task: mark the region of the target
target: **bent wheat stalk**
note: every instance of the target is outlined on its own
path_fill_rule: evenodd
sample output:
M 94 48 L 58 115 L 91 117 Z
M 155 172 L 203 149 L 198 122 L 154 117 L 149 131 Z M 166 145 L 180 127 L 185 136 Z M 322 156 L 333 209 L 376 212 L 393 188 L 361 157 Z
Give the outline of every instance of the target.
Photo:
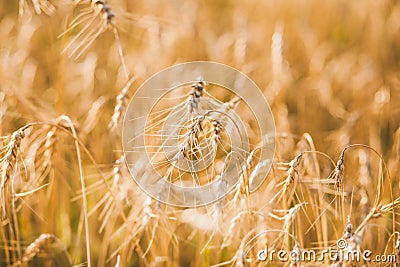
M 77 157 L 78 164 L 81 183 L 83 208 L 83 213 L 85 226 L 86 244 L 87 263 L 88 267 L 92 266 L 91 265 L 91 261 L 90 242 L 89 230 L 88 213 L 87 208 L 86 191 L 85 180 L 83 172 L 82 162 L 80 150 L 80 146 L 78 141 L 78 137 L 74 126 L 70 118 L 64 115 L 60 117 L 60 121 L 64 120 L 65 121 L 66 121 L 70 128 L 73 136 L 74 136 L 74 140 Z
M 16 164 L 18 152 L 22 140 L 25 136 L 25 131 L 26 127 L 17 130 L 10 136 L 10 140 L 7 145 L 5 155 L 2 159 L 1 177 L 0 188 L 2 211 L 2 219 L 4 220 L 6 217 L 6 212 L 5 191 L 7 182 L 11 179 L 12 173 Z
M 50 256 L 54 257 L 53 262 L 59 266 L 72 266 L 71 260 L 64 245 L 55 235 L 51 234 L 41 234 L 38 238 L 31 243 L 25 250 L 22 260 L 23 263 L 29 263 L 34 257 L 38 257 L 45 252 Z

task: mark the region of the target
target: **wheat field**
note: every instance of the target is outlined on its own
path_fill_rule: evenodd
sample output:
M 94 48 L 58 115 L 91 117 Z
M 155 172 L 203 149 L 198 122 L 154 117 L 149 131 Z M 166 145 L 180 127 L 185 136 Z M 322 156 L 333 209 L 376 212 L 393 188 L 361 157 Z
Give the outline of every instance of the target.
M 1 203 L 0 266 L 342 266 L 400 266 L 400 9 L 399 1 L 291 0 L 240 1 L 236 0 L 171 1 L 87 0 L 0 0 L 0 162 L 1 170 L 0 199 Z M 247 75 L 260 89 L 271 109 L 276 128 L 274 157 L 270 170 L 257 191 L 250 192 L 250 180 L 259 174 L 262 164 L 255 144 L 259 133 L 250 110 L 228 92 L 202 81 L 179 89 L 179 94 L 167 95 L 155 106 L 149 119 L 177 125 L 181 122 L 167 119 L 167 110 L 189 104 L 190 115 L 206 100 L 210 109 L 222 107 L 238 111 L 242 122 L 254 144 L 249 146 L 251 152 L 237 169 L 238 184 L 223 198 L 202 207 L 176 207 L 157 201 L 143 192 L 133 178 L 126 163 L 122 137 L 124 117 L 129 103 L 142 84 L 155 73 L 173 65 L 192 61 L 212 61 L 228 65 Z M 215 148 L 211 174 L 197 176 L 196 186 L 223 177 L 225 162 L 233 160 L 232 146 L 224 145 L 230 137 L 219 118 L 229 111 L 208 111 L 193 119 L 189 125 L 182 123 L 182 130 L 177 162 L 182 158 L 196 159 L 202 155 L 201 144 Z M 318 259 L 306 259 L 286 256 L 286 260 L 263 256 L 270 250 L 293 252 L 314 251 Z M 370 260 L 323 256 L 326 250 L 360 252 L 371 251 Z M 145 142 L 154 154 L 162 142 L 155 122 L 152 134 Z M 142 177 L 150 176 L 145 165 L 136 164 L 135 171 Z M 171 162 L 164 160 L 160 170 L 173 174 Z M 238 119 L 229 117 L 233 126 Z M 207 100 L 212 94 L 217 100 Z

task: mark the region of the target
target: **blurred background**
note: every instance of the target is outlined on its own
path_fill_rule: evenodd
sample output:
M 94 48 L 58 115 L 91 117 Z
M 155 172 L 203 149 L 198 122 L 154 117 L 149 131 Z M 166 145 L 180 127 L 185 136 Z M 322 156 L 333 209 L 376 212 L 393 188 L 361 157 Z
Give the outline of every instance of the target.
M 0 134 L 5 136 L 2 149 L 3 173 L 9 135 L 27 123 L 40 121 L 71 129 L 59 116 L 66 115 L 71 119 L 83 146 L 81 160 L 87 186 L 92 262 L 93 266 L 205 266 L 227 262 L 228 266 L 239 263 L 237 252 L 247 233 L 256 226 L 264 225 L 270 229 L 283 229 L 299 237 L 302 248 L 328 246 L 343 233 L 349 214 L 356 229 L 362 223 L 378 198 L 385 205 L 399 196 L 400 125 L 400 3 L 396 1 L 293 0 L 243 1 L 232 0 L 166 1 L 133 1 L 125 0 L 93 1 L 1 0 L 0 8 Z M 159 207 L 136 187 L 119 160 L 121 156 L 120 122 L 128 100 L 145 80 L 157 72 L 174 64 L 198 60 L 213 61 L 226 64 L 243 72 L 258 85 L 269 103 L 274 116 L 277 132 L 276 163 L 263 188 L 251 196 L 252 206 L 262 217 L 249 213 L 249 222 L 239 216 L 249 208 L 241 202 L 227 201 L 232 214 L 220 215 L 225 227 L 205 227 L 214 215 L 212 206 L 200 211 L 175 210 L 170 207 Z M 18 150 L 11 176 L 17 192 L 32 192 L 16 199 L 15 216 L 2 224 L 0 261 L 3 266 L 25 264 L 45 266 L 34 261 L 39 252 L 30 257 L 26 250 L 43 232 L 54 235 L 40 246 L 36 244 L 51 266 L 64 266 L 55 255 L 66 254 L 70 264 L 87 264 L 83 225 L 81 184 L 73 139 L 68 133 L 50 125 L 29 128 Z M 343 192 L 335 198 L 333 193 L 322 205 L 323 193 L 295 193 L 301 187 L 295 187 L 282 202 L 277 203 L 280 187 L 288 174 L 287 164 L 302 150 L 319 150 L 327 156 L 309 155 L 301 165 L 300 174 L 309 180 L 318 174 L 325 179 L 334 168 L 328 156 L 335 164 L 345 146 L 358 143 L 368 145 L 380 154 L 381 158 L 369 148 L 350 149 L 345 159 L 345 174 Z M 363 247 L 374 244 L 378 252 L 386 251 L 386 245 L 396 240 L 393 214 L 392 210 L 375 223 L 380 226 L 363 239 Z M 290 227 L 271 215 L 307 202 L 319 207 L 313 210 L 302 209 L 293 219 Z M 313 223 L 318 224 L 323 234 L 318 234 L 318 229 L 306 231 Z M 380 160 L 385 160 L 391 175 L 390 180 Z M 234 227 L 234 237 L 226 237 L 229 226 Z M 245 264 L 257 265 L 262 263 L 244 259 Z M 340 197 L 347 199 L 340 205 L 334 205 Z M 322 190 L 327 194 L 336 188 Z M 43 189 L 31 191 L 45 184 Z

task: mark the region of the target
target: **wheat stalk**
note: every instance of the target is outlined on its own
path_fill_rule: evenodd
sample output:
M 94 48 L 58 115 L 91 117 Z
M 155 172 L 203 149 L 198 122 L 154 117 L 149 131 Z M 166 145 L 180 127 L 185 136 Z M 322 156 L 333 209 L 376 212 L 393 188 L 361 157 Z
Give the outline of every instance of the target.
M 12 179 L 12 175 L 17 162 L 18 152 L 22 140 L 25 136 L 25 132 L 24 132 L 26 128 L 21 128 L 13 133 L 9 138 L 9 142 L 7 144 L 5 148 L 5 154 L 1 161 L 1 169 L 0 196 L 2 208 L 2 219 L 4 220 L 7 216 L 6 212 L 6 208 L 5 193 L 7 183 Z

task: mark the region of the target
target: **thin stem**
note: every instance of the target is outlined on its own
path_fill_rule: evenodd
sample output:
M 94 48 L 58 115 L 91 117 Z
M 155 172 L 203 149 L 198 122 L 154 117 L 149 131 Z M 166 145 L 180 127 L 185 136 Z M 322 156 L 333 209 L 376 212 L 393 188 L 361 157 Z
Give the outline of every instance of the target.
M 84 218 L 85 226 L 86 246 L 86 250 L 88 267 L 91 267 L 91 258 L 90 245 L 89 228 L 88 215 L 87 208 L 86 189 L 84 176 L 83 171 L 82 162 L 79 143 L 77 140 L 77 134 L 74 126 L 70 118 L 66 116 L 63 116 L 59 119 L 64 120 L 68 123 L 72 133 L 74 137 L 74 141 L 77 155 L 78 164 L 80 176 L 82 191 L 82 199 Z

